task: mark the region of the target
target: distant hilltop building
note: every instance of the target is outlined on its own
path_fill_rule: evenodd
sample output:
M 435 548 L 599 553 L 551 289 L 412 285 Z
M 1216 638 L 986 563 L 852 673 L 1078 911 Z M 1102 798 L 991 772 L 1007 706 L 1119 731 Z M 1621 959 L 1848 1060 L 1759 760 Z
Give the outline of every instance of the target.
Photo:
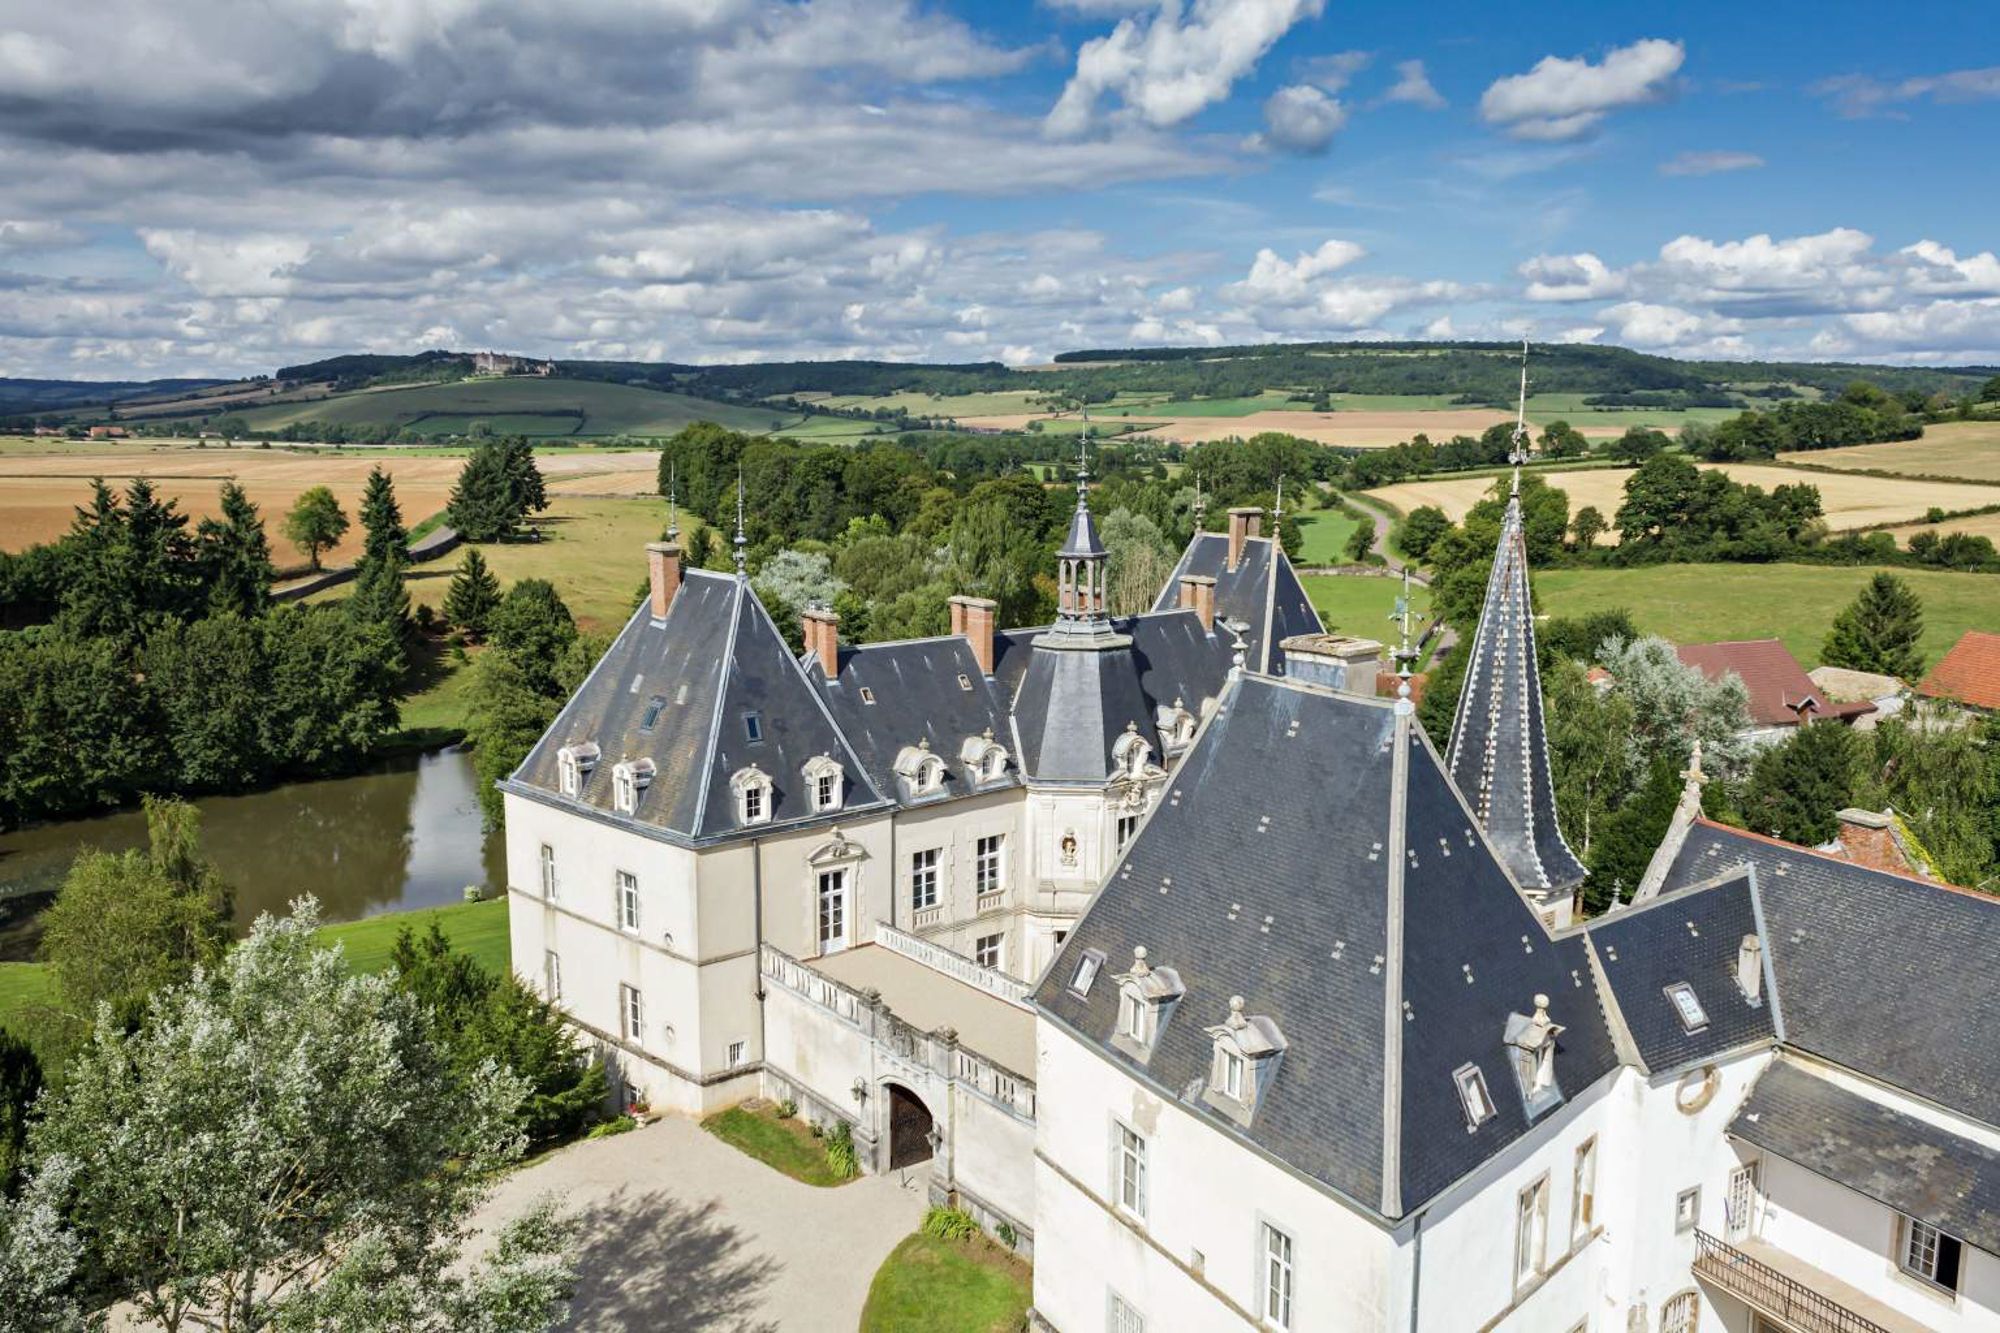
M 541 361 L 505 354 L 490 352 L 479 352 L 472 355 L 473 373 L 477 375 L 529 375 L 546 377 L 554 374 L 554 364 L 550 361 Z

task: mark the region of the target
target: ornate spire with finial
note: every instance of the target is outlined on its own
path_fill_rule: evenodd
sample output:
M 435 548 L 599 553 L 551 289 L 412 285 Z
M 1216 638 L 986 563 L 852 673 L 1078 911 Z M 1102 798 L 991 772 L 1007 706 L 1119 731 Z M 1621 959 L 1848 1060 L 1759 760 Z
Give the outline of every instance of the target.
M 1529 347 L 1528 340 L 1524 337 L 1522 344 L 1519 393 L 1516 424 L 1510 450 L 1510 461 L 1513 465 L 1511 495 L 1518 495 L 1520 482 L 1520 467 L 1528 460 L 1529 438 L 1525 420 L 1525 401 L 1527 389 L 1527 366 Z
M 1094 518 L 1088 506 L 1089 477 L 1088 462 L 1088 426 L 1080 439 L 1076 481 L 1077 501 L 1066 540 L 1058 553 L 1059 569 L 1058 629 L 1109 630 L 1106 575 L 1107 553 L 1095 529 Z
M 736 572 L 739 579 L 747 577 L 747 539 L 744 523 L 744 485 L 740 463 L 736 492 L 736 529 L 733 541 Z
M 1203 528 L 1207 506 L 1206 496 L 1203 488 L 1201 475 L 1197 472 L 1194 477 L 1195 485 L 1195 496 L 1192 507 L 1193 525 L 1196 532 L 1200 532 Z
M 677 543 L 680 535 L 677 519 L 677 461 L 670 462 L 669 501 L 669 522 L 665 532 L 665 540 L 672 543 Z
M 1406 564 L 1402 572 L 1402 591 L 1391 617 L 1399 622 L 1399 643 L 1394 653 L 1397 669 L 1398 682 L 1396 708 L 1399 713 L 1413 712 L 1411 681 L 1412 674 L 1411 665 L 1416 655 L 1410 638 L 1411 620 L 1410 572 Z
M 1274 504 L 1271 511 L 1272 517 L 1272 539 L 1277 548 L 1282 549 L 1283 486 L 1284 477 L 1282 471 L 1277 478 Z

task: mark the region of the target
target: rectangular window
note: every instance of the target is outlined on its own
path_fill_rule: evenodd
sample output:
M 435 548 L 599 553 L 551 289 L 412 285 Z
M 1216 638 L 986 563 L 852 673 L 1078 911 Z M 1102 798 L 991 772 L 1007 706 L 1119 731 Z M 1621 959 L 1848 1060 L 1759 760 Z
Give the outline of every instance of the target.
M 1899 1261 L 1903 1270 L 1927 1282 L 1953 1292 L 1958 1290 L 1962 1257 L 1962 1242 L 1932 1225 L 1914 1218 L 1904 1217 L 1904 1234 Z
M 1267 1325 L 1278 1328 L 1290 1328 L 1292 1324 L 1294 1281 L 1293 1243 L 1291 1237 L 1266 1222 L 1262 1227 L 1262 1237 L 1265 1275 L 1262 1316 Z
M 818 937 L 822 952 L 844 947 L 846 940 L 846 873 L 845 868 L 821 872 L 818 877 Z
M 1675 1233 L 1684 1233 L 1695 1228 L 1699 1220 L 1700 1200 L 1700 1190 L 1698 1186 L 1679 1192 L 1676 1197 L 1675 1208 Z
M 739 1067 L 746 1062 L 747 1047 L 744 1041 L 730 1042 L 727 1048 L 727 1065 L 732 1068 Z
M 1217 1086 L 1224 1095 L 1241 1100 L 1243 1094 L 1245 1060 L 1240 1053 L 1226 1049 L 1218 1049 Z
M 975 960 L 981 967 L 997 970 L 1002 966 L 1002 948 L 1004 936 L 999 933 L 978 938 L 975 942 Z
M 648 698 L 639 727 L 640 732 L 649 732 L 653 730 L 665 705 L 664 696 L 655 695 Z
M 1004 835 L 994 835 L 979 838 L 976 843 L 976 891 L 981 896 L 1000 892 L 1003 887 L 1003 861 Z
M 1548 1205 L 1548 1179 L 1544 1176 L 1519 1193 L 1517 1207 L 1517 1232 L 1515 1254 L 1515 1281 L 1517 1286 L 1527 1283 L 1539 1275 L 1545 1267 Z
M 1142 816 L 1136 815 L 1125 815 L 1118 818 L 1116 829 L 1116 848 L 1122 851 L 1137 831 Z
M 545 996 L 550 1003 L 560 1002 L 562 995 L 560 960 L 558 954 L 552 951 L 545 951 L 544 969 L 545 973 Z
M 1078 962 L 1070 986 L 1071 990 L 1081 996 L 1087 996 L 1104 961 L 1104 955 L 1098 951 L 1086 949 Z
M 1120 1208 L 1143 1221 L 1146 1217 L 1147 1201 L 1147 1144 L 1145 1139 L 1121 1124 L 1116 1127 L 1117 1143 L 1117 1203 Z
M 1758 1191 L 1758 1162 L 1754 1160 L 1739 1165 L 1730 1172 L 1725 1198 L 1725 1219 L 1729 1239 L 1741 1239 L 1750 1233 Z
M 1594 1137 L 1587 1140 L 1576 1150 L 1573 1173 L 1572 1216 L 1571 1238 L 1573 1243 L 1588 1234 L 1594 1226 L 1594 1206 L 1596 1143 Z
M 1145 1005 L 1136 994 L 1125 992 L 1121 998 L 1121 1014 L 1120 1023 L 1123 1034 L 1132 1040 L 1143 1043 L 1145 1039 Z
M 1693 1033 L 1706 1027 L 1708 1020 L 1704 1009 L 1690 984 L 1682 982 L 1665 987 L 1666 992 L 1687 1032 Z
M 760 714 L 753 712 L 743 714 L 743 722 L 747 741 L 752 744 L 761 743 L 763 736 Z
M 743 822 L 748 823 L 762 822 L 765 812 L 765 789 L 759 785 L 749 785 L 742 789 Z
M 831 810 L 836 806 L 838 777 L 832 773 L 822 773 L 815 778 L 815 809 L 821 811 Z
M 639 898 L 636 876 L 628 872 L 616 871 L 618 923 L 622 929 L 636 931 L 639 927 Z
M 635 1043 L 642 1043 L 644 1030 L 642 997 L 638 988 L 625 984 L 619 986 L 621 1034 L 626 1040 Z
M 1114 1292 L 1109 1297 L 1108 1333 L 1145 1333 L 1145 1319 L 1138 1309 Z
M 557 893 L 557 881 L 555 855 L 553 848 L 550 844 L 544 843 L 540 845 L 540 865 L 542 893 L 546 900 L 555 900 Z
M 1494 1114 L 1495 1110 L 1482 1072 L 1477 1065 L 1467 1064 L 1454 1071 L 1454 1078 L 1459 1094 L 1468 1129 L 1475 1129 Z
M 940 849 L 932 848 L 913 852 L 911 858 L 911 897 L 913 909 L 920 910 L 937 906 L 938 894 Z

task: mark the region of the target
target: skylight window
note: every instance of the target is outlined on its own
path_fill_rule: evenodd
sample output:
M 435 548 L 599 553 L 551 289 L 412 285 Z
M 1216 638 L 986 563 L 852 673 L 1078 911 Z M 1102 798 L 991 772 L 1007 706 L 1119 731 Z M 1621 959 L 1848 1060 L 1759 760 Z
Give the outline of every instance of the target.
M 1080 996 L 1087 996 L 1106 958 L 1101 952 L 1094 950 L 1086 950 L 1079 961 L 1070 984 L 1070 989 Z
M 649 732 L 654 728 L 665 705 L 665 697 L 658 695 L 653 695 L 648 700 L 638 729 L 643 732 Z
M 1680 981 L 1665 988 L 1665 992 L 1672 1003 L 1686 1031 L 1690 1033 L 1699 1031 L 1707 1026 L 1709 1020 L 1691 985 Z
M 1454 1071 L 1454 1077 L 1469 1132 L 1494 1115 L 1495 1109 L 1481 1069 L 1475 1064 L 1466 1064 Z
M 967 674 L 961 673 L 957 677 L 958 683 L 963 691 L 970 692 L 973 687 L 970 679 Z
M 859 694 L 861 701 L 864 705 L 873 705 L 875 702 L 875 695 L 871 688 L 863 685 L 859 690 Z
M 750 712 L 743 715 L 743 721 L 747 740 L 751 743 L 760 743 L 763 738 L 763 733 L 760 713 Z

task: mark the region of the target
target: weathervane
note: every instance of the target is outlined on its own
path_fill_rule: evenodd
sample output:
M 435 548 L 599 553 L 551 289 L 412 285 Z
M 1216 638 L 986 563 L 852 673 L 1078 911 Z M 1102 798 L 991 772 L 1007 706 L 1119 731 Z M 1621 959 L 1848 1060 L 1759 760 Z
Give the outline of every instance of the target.
M 1194 529 L 1198 532 L 1202 530 L 1207 506 L 1200 473 L 1196 472 L 1194 477 L 1196 494 L 1192 507 L 1192 511 L 1194 522 Z
M 1276 491 L 1272 513 L 1272 539 L 1277 548 L 1282 549 L 1282 516 L 1283 482 L 1284 478 L 1281 471 L 1276 484 Z
M 1522 344 L 1519 394 L 1516 425 L 1510 451 L 1510 460 L 1514 468 L 1511 489 L 1512 494 L 1518 495 L 1520 478 L 1520 468 L 1527 459 L 1528 449 L 1528 433 L 1525 421 L 1525 402 L 1527 387 L 1527 366 L 1529 350 L 1528 340 L 1524 337 Z
M 745 577 L 747 570 L 747 540 L 744 527 L 744 486 L 741 466 L 739 462 L 739 473 L 737 481 L 737 520 L 734 541 L 734 557 L 737 574 L 739 578 Z
M 677 460 L 670 463 L 669 508 L 669 521 L 664 538 L 669 542 L 677 542 L 680 534 L 677 521 Z
M 1402 593 L 1395 601 L 1390 619 L 1400 623 L 1400 643 L 1394 654 L 1399 680 L 1398 694 L 1402 699 L 1409 696 L 1410 665 L 1416 655 L 1411 643 L 1411 617 L 1410 572 L 1406 564 L 1402 572 Z

